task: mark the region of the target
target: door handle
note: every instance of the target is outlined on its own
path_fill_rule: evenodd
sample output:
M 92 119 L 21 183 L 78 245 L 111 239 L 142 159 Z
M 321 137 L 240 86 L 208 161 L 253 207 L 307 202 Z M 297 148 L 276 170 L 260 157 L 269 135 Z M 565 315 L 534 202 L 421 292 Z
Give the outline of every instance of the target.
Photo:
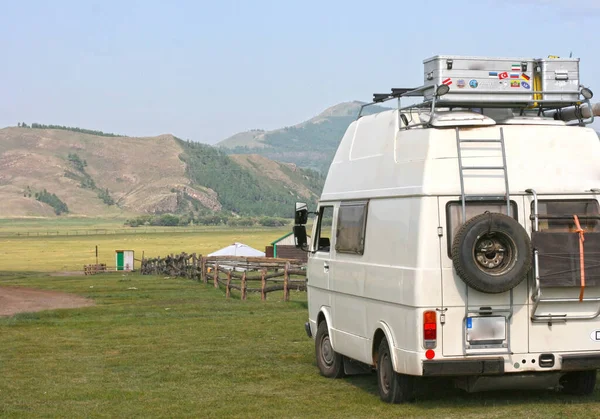
M 329 269 L 329 265 L 326 261 L 324 264 L 324 270 L 328 270 Z

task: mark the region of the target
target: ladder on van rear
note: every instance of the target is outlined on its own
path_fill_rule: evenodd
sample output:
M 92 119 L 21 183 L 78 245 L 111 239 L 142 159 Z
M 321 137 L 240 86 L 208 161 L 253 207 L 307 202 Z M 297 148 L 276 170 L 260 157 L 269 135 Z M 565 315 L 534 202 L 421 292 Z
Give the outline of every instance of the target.
M 459 127 L 455 127 L 456 136 L 461 193 L 462 209 L 462 222 L 466 223 L 466 201 L 473 199 L 481 199 L 483 195 L 471 195 L 465 193 L 465 181 L 464 179 L 466 171 L 501 171 L 503 175 L 504 185 L 504 195 L 507 205 L 507 215 L 511 217 L 511 211 L 509 189 L 504 139 L 503 128 L 499 127 L 500 135 L 498 139 L 461 139 Z M 490 144 L 500 144 L 499 151 L 500 155 L 496 157 L 503 159 L 501 165 L 481 166 L 465 166 L 463 163 L 463 144 L 477 145 Z
M 461 138 L 459 127 L 455 127 L 460 185 L 461 189 L 462 223 L 466 223 L 466 208 L 467 202 L 487 200 L 506 201 L 506 214 L 512 217 L 511 210 L 509 188 L 503 127 L 499 127 L 499 138 L 486 139 L 482 138 Z M 508 305 L 498 306 L 474 307 L 469 304 L 469 288 L 467 284 L 466 291 L 465 312 L 463 328 L 463 355 L 503 355 L 511 352 L 510 345 L 510 324 L 513 314 L 513 289 L 509 291 L 509 301 Z M 482 172 L 482 171 L 501 172 L 504 189 L 504 195 L 492 194 L 468 194 L 465 190 L 465 174 L 473 172 Z M 467 328 L 472 327 L 473 322 L 490 323 L 488 327 L 493 327 L 492 321 L 501 317 L 505 318 L 505 338 L 502 343 L 498 342 L 485 342 L 477 344 L 467 342 Z M 494 159 L 498 163 L 491 165 L 465 165 L 463 161 L 464 153 L 468 148 L 472 149 L 477 146 L 482 146 L 495 143 L 497 148 L 486 148 L 486 151 L 496 150 L 498 154 L 485 157 Z

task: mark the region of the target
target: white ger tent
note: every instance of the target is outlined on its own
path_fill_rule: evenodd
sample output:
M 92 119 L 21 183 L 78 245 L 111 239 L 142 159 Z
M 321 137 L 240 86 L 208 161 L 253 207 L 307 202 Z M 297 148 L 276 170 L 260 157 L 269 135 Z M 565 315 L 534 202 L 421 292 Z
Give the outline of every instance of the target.
M 265 253 L 244 244 L 236 242 L 226 247 L 209 254 L 208 256 L 231 256 L 254 257 L 265 257 Z M 246 267 L 238 266 L 219 265 L 223 268 L 229 270 L 242 271 L 246 271 Z
M 265 257 L 265 253 L 251 247 L 242 243 L 237 243 L 237 242 L 207 255 L 210 256 L 233 256 L 256 257 Z

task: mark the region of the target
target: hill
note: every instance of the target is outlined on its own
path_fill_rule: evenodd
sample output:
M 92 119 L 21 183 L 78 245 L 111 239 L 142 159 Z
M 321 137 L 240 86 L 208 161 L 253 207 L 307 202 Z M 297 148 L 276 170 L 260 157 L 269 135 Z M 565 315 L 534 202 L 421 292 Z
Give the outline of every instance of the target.
M 355 120 L 363 103 L 355 101 L 342 103 L 329 108 L 312 119 L 293 126 L 271 131 L 253 130 L 236 134 L 216 144 L 231 154 L 257 154 L 273 160 L 292 163 L 298 166 L 314 169 L 322 173 L 326 173 L 341 139 L 349 124 Z M 377 113 L 387 109 L 379 106 L 365 107 L 365 114 Z
M 294 201 L 301 200 L 314 203 L 322 187 L 324 179 L 318 173 L 298 168 L 292 164 L 277 163 L 259 156 L 230 156 L 210 146 L 182 141 L 171 135 L 141 138 L 98 135 L 63 129 L 44 129 L 13 127 L 0 129 L 0 208 L 0 217 L 53 216 L 58 213 L 82 216 L 128 216 L 138 214 L 188 213 L 204 213 L 223 212 L 228 214 L 251 215 L 291 216 Z

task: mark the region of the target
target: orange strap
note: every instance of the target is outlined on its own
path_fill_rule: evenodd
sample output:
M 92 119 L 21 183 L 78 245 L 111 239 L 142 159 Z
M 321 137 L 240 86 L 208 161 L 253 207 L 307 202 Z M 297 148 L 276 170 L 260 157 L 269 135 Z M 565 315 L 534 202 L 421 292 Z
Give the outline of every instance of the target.
M 576 228 L 575 232 L 579 233 L 579 242 L 580 264 L 580 268 L 581 288 L 579 298 L 580 303 L 583 300 L 585 284 L 585 276 L 584 253 L 584 231 L 581 227 L 577 215 L 573 215 Z

